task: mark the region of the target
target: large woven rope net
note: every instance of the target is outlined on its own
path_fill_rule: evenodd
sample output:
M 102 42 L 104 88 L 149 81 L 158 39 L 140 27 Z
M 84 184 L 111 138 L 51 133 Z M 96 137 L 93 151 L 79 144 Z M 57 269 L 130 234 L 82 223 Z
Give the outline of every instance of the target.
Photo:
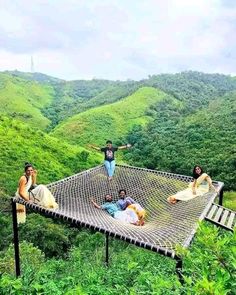
M 117 165 L 114 177 L 112 181 L 108 181 L 106 171 L 102 165 L 48 185 L 59 205 L 59 209 L 53 210 L 45 209 L 36 205 L 26 205 L 37 211 L 41 211 L 55 218 L 62 218 L 73 224 L 102 232 L 136 245 L 142 247 L 147 248 L 173 258 L 176 258 L 176 246 L 179 245 L 186 247 L 190 244 L 198 225 L 198 221 L 204 218 L 213 201 L 217 193 L 207 193 L 203 196 L 195 198 L 187 202 L 179 202 L 174 205 L 169 204 L 166 200 L 168 196 L 186 188 L 192 179 L 191 177 L 145 169 L 129 166 Z M 104 196 L 109 192 L 113 197 L 115 202 L 118 198 L 118 189 L 126 189 L 127 195 L 133 198 L 145 208 L 147 212 L 147 218 L 144 226 L 137 226 L 120 222 L 109 215 L 106 211 L 97 209 L 92 204 L 90 200 L 93 197 L 99 205 L 104 202 Z M 221 183 L 215 183 L 216 187 Z
M 176 249 L 178 245 L 188 247 L 196 231 L 198 225 L 198 221 L 204 219 L 217 194 L 216 192 L 210 192 L 186 202 L 179 202 L 174 205 L 169 204 L 166 199 L 177 192 L 186 188 L 192 179 L 191 177 L 130 166 L 117 165 L 114 177 L 112 181 L 108 181 L 106 171 L 102 165 L 50 184 L 49 183 L 48 187 L 55 197 L 59 207 L 58 209 L 46 209 L 36 204 L 29 203 L 20 198 L 13 198 L 14 202 L 20 203 L 44 215 L 57 219 L 63 219 L 72 224 L 79 227 L 85 227 L 101 232 L 144 248 L 152 250 L 173 258 L 177 258 Z M 102 204 L 107 193 L 111 194 L 114 201 L 118 200 L 118 190 L 123 189 L 127 190 L 127 195 L 133 198 L 145 208 L 147 212 L 147 218 L 144 226 L 137 226 L 130 224 L 124 223 L 113 218 L 105 211 L 94 207 L 91 202 L 91 198 L 95 199 L 98 204 Z M 214 186 L 219 190 L 224 186 L 221 182 L 214 182 Z

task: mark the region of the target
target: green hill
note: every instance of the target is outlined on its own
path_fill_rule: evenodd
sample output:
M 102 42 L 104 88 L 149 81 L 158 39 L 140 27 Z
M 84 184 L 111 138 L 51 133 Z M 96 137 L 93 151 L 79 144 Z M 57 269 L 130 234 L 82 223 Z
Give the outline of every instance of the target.
M 16 190 L 18 180 L 23 171 L 24 162 L 30 162 L 34 164 L 39 172 L 39 182 L 48 183 L 71 175 L 82 170 L 87 169 L 100 163 L 101 158 L 100 158 L 95 155 L 91 155 L 83 148 L 72 146 L 50 136 L 41 131 L 34 129 L 28 125 L 17 120 L 0 116 L 0 140 L 1 144 L 0 165 L 0 190 L 3 189 L 12 194 Z
M 141 81 L 144 85 L 148 85 L 162 90 L 172 95 L 176 98 L 187 103 L 191 101 L 190 107 L 199 107 L 199 103 L 207 105 L 210 100 L 214 100 L 216 97 L 221 96 L 230 91 L 236 90 L 236 80 L 230 76 L 225 75 L 221 74 L 206 74 L 201 72 L 191 71 L 179 73 L 173 74 L 168 74 L 154 75 L 149 77 L 149 79 Z
M 114 81 L 94 79 L 87 81 L 82 80 L 68 81 L 62 80 L 39 73 L 25 73 L 17 71 L 8 71 L 3 73 L 14 83 L 16 78 L 22 79 L 25 85 L 36 82 L 39 88 L 44 89 L 47 87 L 51 88 L 50 94 L 51 96 L 50 101 L 39 110 L 43 116 L 49 119 L 50 123 L 47 129 L 50 130 L 63 121 L 75 115 L 92 108 L 112 103 L 120 100 L 130 95 L 140 88 L 148 86 L 160 89 L 168 94 L 173 96 L 177 99 L 186 104 L 186 110 L 190 113 L 201 107 L 206 105 L 217 97 L 223 95 L 229 91 L 236 90 L 236 80 L 229 76 L 218 74 L 208 74 L 192 71 L 175 74 L 168 74 L 154 75 L 145 80 L 139 81 Z M 19 112 L 17 115 L 22 117 L 24 113 Z M 15 93 L 11 96 L 15 97 Z
M 224 181 L 227 189 L 236 189 L 236 131 L 236 93 L 229 93 L 223 96 L 210 102 L 209 105 L 194 113 L 190 114 L 186 114 L 176 109 L 171 102 L 167 100 L 156 106 L 152 122 L 144 128 L 134 129 L 128 136 L 126 140 L 131 142 L 134 146 L 126 155 L 126 160 L 131 164 L 188 175 L 190 174 L 194 165 L 202 165 L 206 170 L 214 179 Z M 158 116 L 161 112 L 162 116 Z M 145 157 L 148 153 L 149 157 Z
M 64 81 L 64 80 L 53 77 L 42 73 L 36 72 L 33 73 L 29 72 L 23 72 L 16 70 L 14 71 L 4 71 L 3 73 L 9 74 L 10 75 L 14 77 L 18 77 L 23 79 L 25 80 L 34 81 L 36 82 L 49 84 L 58 83 Z
M 51 129 L 64 120 L 74 115 L 82 112 L 88 109 L 117 101 L 131 94 L 140 86 L 138 82 L 134 81 L 114 81 L 94 79 L 88 81 L 84 80 L 67 81 L 59 79 L 40 73 L 28 73 L 17 71 L 6 71 L 2 73 L 3 77 L 7 78 L 9 82 L 16 84 L 17 92 L 22 92 L 20 89 L 22 81 L 27 86 L 31 84 L 37 85 L 39 89 L 45 89 L 49 88 L 51 97 L 49 103 L 45 104 L 40 110 L 43 116 L 49 119 L 50 123 L 47 129 Z M 24 115 L 18 112 L 18 117 L 22 116 Z M 13 98 L 17 95 L 11 94 Z M 18 94 L 18 98 L 22 101 L 19 97 L 19 93 Z M 11 105 L 10 110 L 13 109 Z M 42 95 L 46 96 L 43 92 Z M 10 89 L 11 85 L 9 85 Z M 15 103 L 11 101 L 11 103 Z
M 99 233 L 91 234 L 65 225 L 63 221 L 54 222 L 37 214 L 27 214 L 27 222 L 19 226 L 21 265 L 23 274 L 16 281 L 14 271 L 12 237 L 12 219 L 9 198 L 15 192 L 18 179 L 22 175 L 24 162 L 28 161 L 34 164 L 38 171 L 38 183 L 48 183 L 96 165 L 101 161 L 103 155 L 91 154 L 77 144 L 95 143 L 102 144 L 109 138 L 119 143 L 129 142 L 133 144 L 132 148 L 119 155 L 129 164 L 190 175 L 193 164 L 201 164 L 214 179 L 224 181 L 227 189 L 236 189 L 236 92 L 236 79 L 224 75 L 189 72 L 172 75 L 156 75 L 142 81 L 113 81 L 97 80 L 68 82 L 38 73 L 28 73 L 13 72 L 6 74 L 0 74 L 0 141 L 1 145 L 0 164 L 0 294 L 115 294 L 211 294 L 233 294 L 235 269 L 233 253 L 235 242 L 235 236 L 219 230 L 213 225 L 201 226 L 190 252 L 180 251 L 184 262 L 185 285 L 181 285 L 175 274 L 176 263 L 166 258 L 122 242 L 111 243 L 111 252 L 116 253 L 109 268 L 102 266 L 101 259 L 104 255 L 104 237 Z M 224 205 L 235 210 L 235 192 L 226 193 Z M 50 135 L 41 129 L 48 130 L 60 123 Z M 76 144 L 71 146 L 66 140 Z
M 54 91 L 52 87 L 48 85 L 43 85 L 33 81 L 29 81 L 18 77 L 14 77 L 11 75 L 0 73 L 0 103 L 1 105 L 0 114 L 10 116 L 8 117 L 19 119 L 30 124 L 32 126 L 36 126 L 41 129 L 45 129 L 50 123 L 51 121 L 42 114 L 42 109 L 49 105 L 54 95 Z
M 138 87 L 140 87 L 138 82 L 130 81 L 125 82 L 117 81 L 99 80 L 83 81 L 77 80 L 79 81 L 74 81 L 62 82 L 54 84 L 55 98 L 50 105 L 45 108 L 43 112 L 45 116 L 49 118 L 52 122 L 51 127 L 55 127 L 59 123 L 66 119 L 67 119 L 74 115 L 95 107 L 111 103 L 119 100 L 131 94 L 136 91 Z
M 88 143 L 103 144 L 105 140 L 110 138 L 118 144 L 130 141 L 136 145 L 128 154 L 127 161 L 138 165 L 180 173 L 189 174 L 191 163 L 198 161 L 221 180 L 226 181 L 228 187 L 232 187 L 234 163 L 232 156 L 235 147 L 231 141 L 235 139 L 234 135 L 235 123 L 233 117 L 236 115 L 231 113 L 234 108 L 235 101 L 236 79 L 229 76 L 218 74 L 207 74 L 193 71 L 174 74 L 151 75 L 148 79 L 140 81 L 114 81 L 93 79 L 89 81 L 66 81 L 58 79 L 39 73 L 24 73 L 14 72 L 0 73 L 0 101 L 1 107 L 0 114 L 14 119 L 23 121 L 36 129 L 47 130 L 55 127 L 51 134 L 61 139 L 77 145 L 84 145 Z M 219 158 L 224 164 L 224 173 L 219 173 L 215 163 L 219 163 Z M 203 129 L 202 119 L 207 126 Z M 194 147 L 197 143 L 199 150 Z M 227 131 L 223 124 L 227 125 Z M 146 154 L 151 155 L 147 159 Z M 128 138 L 124 137 L 129 133 Z M 190 122 L 194 122 L 191 126 Z
M 163 99 L 167 96 L 164 92 L 150 87 L 142 87 L 133 94 L 115 103 L 91 109 L 78 115 L 74 116 L 66 121 L 58 125 L 52 133 L 54 135 L 60 138 L 66 139 L 69 142 L 83 145 L 89 143 L 104 144 L 104 141 L 108 139 L 117 140 L 131 129 L 135 125 L 144 125 L 152 118 L 146 114 L 151 105 Z

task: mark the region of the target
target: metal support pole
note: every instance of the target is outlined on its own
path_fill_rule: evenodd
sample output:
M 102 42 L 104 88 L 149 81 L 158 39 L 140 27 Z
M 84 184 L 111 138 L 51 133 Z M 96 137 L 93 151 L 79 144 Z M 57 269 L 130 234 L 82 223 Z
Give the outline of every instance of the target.
M 20 275 L 20 262 L 19 247 L 18 230 L 17 218 L 16 203 L 12 201 L 12 210 L 13 226 L 14 242 L 15 260 L 15 267 L 16 277 L 19 277 Z
M 177 258 L 176 261 L 177 261 L 176 264 L 176 273 L 178 277 L 181 284 L 183 285 L 184 281 L 182 274 L 182 270 L 183 262 L 180 258 Z
M 108 266 L 109 253 L 108 249 L 109 251 L 108 245 L 109 247 L 109 236 L 106 232 L 106 252 L 105 256 L 106 254 L 105 261 L 106 265 Z
M 223 201 L 223 188 L 222 188 L 219 193 L 219 205 L 221 205 L 222 207 Z

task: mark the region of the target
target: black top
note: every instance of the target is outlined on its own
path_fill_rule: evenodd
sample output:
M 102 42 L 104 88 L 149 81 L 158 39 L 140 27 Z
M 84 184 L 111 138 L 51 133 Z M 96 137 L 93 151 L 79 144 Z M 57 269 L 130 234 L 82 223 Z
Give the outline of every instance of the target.
M 104 160 L 109 161 L 113 161 L 114 159 L 114 152 L 118 150 L 118 147 L 114 147 L 108 148 L 109 147 L 105 147 L 101 148 L 101 151 L 104 152 L 104 156 L 105 156 Z

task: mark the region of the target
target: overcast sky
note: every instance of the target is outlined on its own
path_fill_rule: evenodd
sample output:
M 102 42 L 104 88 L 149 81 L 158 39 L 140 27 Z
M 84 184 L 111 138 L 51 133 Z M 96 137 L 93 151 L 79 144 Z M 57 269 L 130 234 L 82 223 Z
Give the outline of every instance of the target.
M 210 73 L 215 72 L 236 75 L 236 0 L 54 0 L 45 1 L 41 0 L 0 0 L 0 71 L 15 69 L 28 72 L 32 69 L 30 63 L 32 55 L 33 57 L 35 71 L 40 72 L 68 80 L 75 79 L 83 79 L 102 78 L 114 80 L 141 79 L 153 74 L 178 72 L 188 70 L 196 70 Z

